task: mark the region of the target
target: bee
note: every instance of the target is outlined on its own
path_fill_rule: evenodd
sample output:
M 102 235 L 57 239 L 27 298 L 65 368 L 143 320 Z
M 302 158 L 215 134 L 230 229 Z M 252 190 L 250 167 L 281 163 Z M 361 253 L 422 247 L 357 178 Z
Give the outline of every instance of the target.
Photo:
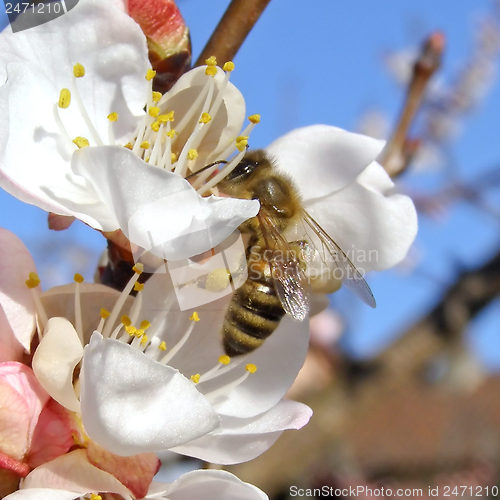
M 310 306 L 306 271 L 309 252 L 321 250 L 323 256 L 329 256 L 330 265 L 341 270 L 344 283 L 371 307 L 375 307 L 375 300 L 369 286 L 344 252 L 303 207 L 297 188 L 287 176 L 277 171 L 264 150 L 249 151 L 236 167 L 219 185 L 220 190 L 226 194 L 238 198 L 260 200 L 260 209 L 257 215 L 243 223 L 238 229 L 249 237 L 246 253 L 249 274 L 246 281 L 233 294 L 223 322 L 222 331 L 224 351 L 230 356 L 244 355 L 262 345 L 266 338 L 274 332 L 284 315 L 288 314 L 298 320 L 306 319 Z M 316 237 L 304 240 L 289 242 L 284 235 L 287 230 L 303 221 L 306 229 Z M 319 243 L 313 244 L 312 239 Z

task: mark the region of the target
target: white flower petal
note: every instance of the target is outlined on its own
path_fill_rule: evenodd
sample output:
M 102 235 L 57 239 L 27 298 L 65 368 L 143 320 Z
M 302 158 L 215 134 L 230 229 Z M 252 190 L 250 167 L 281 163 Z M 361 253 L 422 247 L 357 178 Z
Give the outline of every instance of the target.
M 65 454 L 36 468 L 23 480 L 22 488 L 51 488 L 63 490 L 75 491 L 81 496 L 91 493 L 100 492 L 104 492 L 115 493 L 126 498 L 132 498 L 132 494 L 125 486 L 109 473 L 102 470 L 89 463 L 85 450 L 80 449 Z
M 137 24 L 125 13 L 120 11 L 110 2 L 92 0 L 81 2 L 66 14 L 50 22 L 25 31 L 13 33 L 7 28 L 0 35 L 0 109 L 2 116 L 0 127 L 0 185 L 23 201 L 36 204 L 46 210 L 68 215 L 63 206 L 49 196 L 41 187 L 46 186 L 71 189 L 72 181 L 65 178 L 71 153 L 77 148 L 70 141 L 77 136 L 87 137 L 92 144 L 96 144 L 79 108 L 73 86 L 72 68 L 75 63 L 82 63 L 86 69 L 86 76 L 75 81 L 91 122 L 105 143 L 108 139 L 108 114 L 113 111 L 119 112 L 119 120 L 114 129 L 117 136 L 130 136 L 135 128 L 135 114 L 141 113 L 147 97 L 149 84 L 144 77 L 148 65 L 145 37 Z M 68 88 L 74 93 L 68 109 L 58 109 L 70 138 L 65 137 L 55 117 L 55 109 L 61 88 Z
M 36 271 L 34 262 L 29 252 L 19 238 L 7 230 L 0 228 L 0 306 L 3 311 L 8 326 L 19 343 L 29 352 L 31 340 L 35 327 L 35 307 L 33 298 L 25 283 L 29 273 Z M 7 335 L 5 329 L 1 335 Z
M 348 255 L 360 271 L 381 270 L 395 265 L 404 258 L 416 235 L 417 229 L 417 216 L 413 202 L 408 196 L 397 193 L 391 180 L 383 168 L 374 161 L 357 179 L 354 183 L 331 195 L 306 204 L 306 208 L 317 221 Z
M 155 494 L 145 498 L 167 498 L 170 500 L 195 500 L 199 499 L 208 500 L 264 500 L 268 499 L 266 494 L 256 487 L 248 483 L 242 481 L 232 474 L 226 471 L 218 470 L 196 470 L 185 474 L 165 488 L 161 495 Z
M 226 238 L 245 220 L 256 215 L 259 209 L 258 201 L 216 197 L 202 198 L 185 179 L 159 168 L 149 167 L 128 149 L 114 146 L 85 148 L 74 154 L 72 166 L 74 173 L 81 177 L 83 187 L 69 199 L 68 192 L 53 192 L 71 213 L 97 229 L 111 231 L 120 227 L 131 241 L 145 249 L 167 259 L 175 260 L 199 254 L 215 246 Z M 80 205 L 85 200 L 85 207 Z
M 226 417 L 222 419 L 220 428 L 185 445 L 171 449 L 174 451 L 214 463 L 223 464 L 232 464 L 247 461 L 252 459 L 269 449 L 284 430 L 293 429 L 299 429 L 307 424 L 312 414 L 312 409 L 301 403 L 283 400 L 269 411 L 259 416 L 247 419 L 240 419 L 232 417 Z
M 169 448 L 191 440 L 213 430 L 218 424 L 218 418 L 208 402 L 196 389 L 193 383 L 174 369 L 151 360 L 141 352 L 121 342 L 104 338 L 95 332 L 85 350 L 80 378 L 81 384 L 81 396 L 82 416 L 85 429 L 91 438 L 113 453 L 123 456 Z
M 76 412 L 81 409 L 73 387 L 73 371 L 82 358 L 83 348 L 77 333 L 72 324 L 65 318 L 58 317 L 49 319 L 39 345 L 33 357 L 32 366 L 35 374 L 42 387 L 59 403 L 70 410 Z
M 19 490 L 5 497 L 4 500 L 72 500 L 81 496 L 80 493 L 65 490 L 48 488 L 30 488 L 28 489 Z
M 363 135 L 349 132 L 335 127 L 324 125 L 313 125 L 292 131 L 273 142 L 266 150 L 277 161 L 277 165 L 280 170 L 290 176 L 299 189 L 302 197 L 305 201 L 324 196 L 342 188 L 354 180 L 378 155 L 384 147 L 385 142 Z

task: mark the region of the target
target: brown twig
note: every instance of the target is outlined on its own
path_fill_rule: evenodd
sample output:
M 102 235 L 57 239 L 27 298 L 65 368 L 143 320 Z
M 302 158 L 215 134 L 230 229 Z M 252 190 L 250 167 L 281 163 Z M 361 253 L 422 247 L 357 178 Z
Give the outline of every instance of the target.
M 233 0 L 230 4 L 199 57 L 193 66 L 198 66 L 204 64 L 207 58 L 214 56 L 222 63 L 233 59 L 246 37 L 261 15 L 270 0 Z
M 415 146 L 419 144 L 407 139 L 410 126 L 422 102 L 430 78 L 440 66 L 445 42 L 444 35 L 436 31 L 424 43 L 421 53 L 414 65 L 412 77 L 410 82 L 403 107 L 393 133 L 382 155 L 381 163 L 392 177 L 400 175 L 407 167 L 415 152 Z

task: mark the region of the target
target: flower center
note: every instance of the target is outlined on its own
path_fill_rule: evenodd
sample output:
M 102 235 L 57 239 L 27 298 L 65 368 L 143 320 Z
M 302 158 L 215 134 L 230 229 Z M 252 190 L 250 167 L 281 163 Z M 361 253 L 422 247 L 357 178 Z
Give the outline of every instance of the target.
M 168 170 L 184 177 L 195 177 L 192 181 L 193 187 L 202 195 L 213 193 L 217 194 L 216 185 L 233 170 L 243 157 L 248 146 L 248 138 L 253 128 L 260 120 L 260 116 L 256 114 L 248 117 L 250 123 L 221 151 L 220 157 L 207 168 L 208 163 L 200 165 L 205 156 L 200 154 L 199 148 L 211 128 L 221 126 L 214 123 L 214 118 L 221 109 L 231 73 L 234 69 L 233 62 L 226 62 L 221 70 L 217 65 L 215 57 L 207 58 L 205 71 L 206 79 L 193 102 L 184 110 L 182 116 L 175 116 L 174 110 L 168 109 L 172 94 L 168 92 L 163 95 L 152 90 L 152 81 L 156 72 L 149 69 L 145 77 L 150 84 L 148 100 L 145 105 L 144 115 L 139 119 L 134 138 L 124 146 L 149 165 Z M 72 89 L 64 88 L 60 90 L 59 99 L 54 109 L 54 116 L 62 134 L 73 147 L 82 148 L 94 145 L 103 145 L 104 142 L 90 118 L 78 89 L 78 80 L 86 75 L 85 68 L 78 62 L 73 68 L 73 80 Z M 87 130 L 75 137 L 71 136 L 64 124 L 65 113 L 73 105 L 74 100 Z M 107 115 L 108 122 L 108 144 L 115 144 L 114 126 L 121 119 L 115 110 Z M 216 85 L 215 78 L 221 71 L 225 72 L 223 80 Z

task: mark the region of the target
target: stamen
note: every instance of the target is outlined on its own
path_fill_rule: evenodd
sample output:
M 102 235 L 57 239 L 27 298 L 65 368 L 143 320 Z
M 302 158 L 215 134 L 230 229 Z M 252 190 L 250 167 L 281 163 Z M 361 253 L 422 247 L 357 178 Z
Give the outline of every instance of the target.
M 41 328 L 38 333 L 39 341 L 41 338 L 41 331 L 44 330 L 48 320 L 47 314 L 41 302 L 38 290 L 36 289 L 40 284 L 40 280 L 36 272 L 30 272 L 28 278 L 25 283 L 30 290 L 34 301 Z
M 109 318 L 102 334 L 104 337 L 108 337 L 120 311 L 125 303 L 135 284 L 143 270 L 142 264 L 136 264 L 132 269 L 134 270 L 134 274 L 124 288 L 114 305 Z
M 72 140 L 61 119 L 59 112 L 59 106 L 56 104 L 54 104 L 54 111 L 53 115 L 57 125 L 63 135 L 69 143 L 72 143 Z
M 197 384 L 200 380 L 200 375 L 198 372 L 197 374 L 191 375 L 190 379 L 192 379 L 190 380 L 194 382 L 193 383 Z
M 75 288 L 74 302 L 75 320 L 75 329 L 81 342 L 83 343 L 83 325 L 81 303 L 80 285 L 84 280 L 82 275 L 78 273 L 74 274 Z
M 227 395 L 239 385 L 245 381 L 249 376 L 257 371 L 256 365 L 252 364 L 247 364 L 245 368 L 246 369 L 245 373 L 238 378 L 210 392 L 205 393 L 205 397 L 212 401 L 212 402 L 222 395 Z
M 195 324 L 197 320 L 193 318 L 193 320 L 185 333 L 182 337 L 166 355 L 162 358 L 160 362 L 167 365 L 170 361 L 184 345 L 193 331 Z M 193 315 L 194 317 L 194 312 Z
M 89 140 L 84 137 L 79 136 L 75 138 L 71 141 L 80 149 L 90 146 L 89 145 Z
M 109 114 L 108 115 L 107 117 L 110 122 L 116 122 L 118 119 L 118 114 L 117 112 L 113 112 Z
M 101 332 L 105 322 L 105 320 L 109 317 L 110 313 L 107 309 L 103 308 L 101 308 L 100 311 L 100 320 L 98 325 L 96 329 L 96 331 Z
M 161 99 L 163 95 L 161 92 L 153 91 L 152 94 L 152 100 L 154 103 L 158 103 Z
M 197 189 L 197 192 L 202 195 L 208 192 L 211 188 L 217 184 L 229 174 L 240 162 L 243 158 L 245 154 L 246 150 L 245 150 L 238 153 L 220 172 L 213 177 L 201 187 Z
M 73 67 L 73 74 L 75 78 L 80 78 L 84 76 L 85 76 L 85 69 L 83 65 L 79 63 L 76 63 Z
M 151 81 L 156 75 L 156 71 L 151 69 L 148 69 L 146 74 L 145 76 L 146 80 Z

